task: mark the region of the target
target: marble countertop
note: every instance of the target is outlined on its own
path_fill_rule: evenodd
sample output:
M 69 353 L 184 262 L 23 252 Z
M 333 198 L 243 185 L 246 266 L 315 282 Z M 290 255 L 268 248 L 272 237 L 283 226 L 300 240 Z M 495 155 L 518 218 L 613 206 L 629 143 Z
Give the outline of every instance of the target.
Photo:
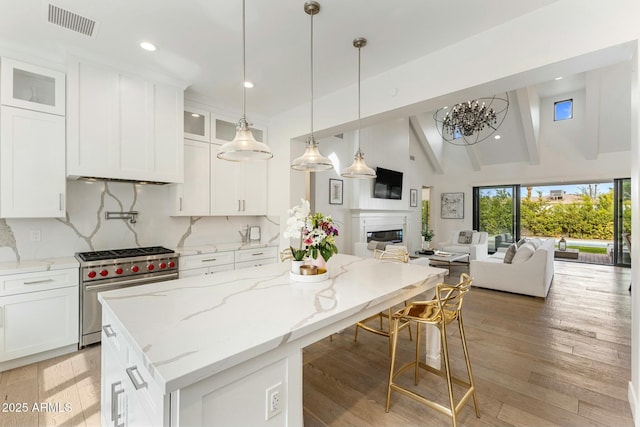
M 328 265 L 329 279 L 315 283 L 294 282 L 289 276 L 289 262 L 169 281 L 100 293 L 99 298 L 104 310 L 115 316 L 124 332 L 142 354 L 144 362 L 165 394 L 174 391 L 263 353 L 298 339 L 367 308 L 376 302 L 384 301 L 437 276 L 443 277 L 447 270 L 432 267 L 375 260 L 339 254 L 331 258 Z
M 71 268 L 79 268 L 79 261 L 74 257 L 58 257 L 54 258 L 35 260 L 20 261 L 0 262 L 0 274 L 5 275 L 49 271 Z
M 271 245 L 264 243 L 248 243 L 236 242 L 234 243 L 221 243 L 217 244 L 193 246 L 173 248 L 172 249 L 181 256 L 194 255 L 206 254 L 227 251 L 231 251 L 243 249 L 260 248 L 270 246 L 276 246 L 275 244 Z

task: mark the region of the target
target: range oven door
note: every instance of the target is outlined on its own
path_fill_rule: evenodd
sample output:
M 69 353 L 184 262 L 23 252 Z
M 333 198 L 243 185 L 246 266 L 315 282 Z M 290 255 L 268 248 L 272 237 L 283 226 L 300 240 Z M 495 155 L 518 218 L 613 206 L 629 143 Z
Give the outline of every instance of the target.
M 164 281 L 177 279 L 179 274 L 175 273 L 159 275 L 152 277 L 144 277 L 127 280 L 123 280 L 116 282 L 96 284 L 89 284 L 83 285 L 83 294 L 81 300 L 81 333 L 80 348 L 101 341 L 102 314 L 101 305 L 98 299 L 98 293 L 118 289 Z

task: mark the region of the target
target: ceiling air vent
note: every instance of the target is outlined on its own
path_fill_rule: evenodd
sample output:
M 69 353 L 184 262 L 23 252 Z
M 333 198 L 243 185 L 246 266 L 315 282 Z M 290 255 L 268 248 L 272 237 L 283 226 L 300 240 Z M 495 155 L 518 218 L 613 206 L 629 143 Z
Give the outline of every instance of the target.
M 91 37 L 93 36 L 96 28 L 96 21 L 82 16 L 70 11 L 61 8 L 51 4 L 48 4 L 48 22 L 82 34 Z

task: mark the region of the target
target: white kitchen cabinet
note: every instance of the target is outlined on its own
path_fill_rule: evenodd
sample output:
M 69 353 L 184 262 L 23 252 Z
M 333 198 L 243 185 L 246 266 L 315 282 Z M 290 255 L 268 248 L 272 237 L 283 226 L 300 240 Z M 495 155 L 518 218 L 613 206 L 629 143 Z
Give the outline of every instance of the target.
M 211 113 L 208 111 L 193 105 L 185 101 L 184 116 L 184 138 L 194 140 L 205 142 L 210 142 L 211 138 L 210 134 L 211 124 Z
M 69 82 L 67 87 L 68 101 L 67 175 L 73 177 L 91 177 L 160 182 L 183 182 L 183 90 L 177 87 L 161 84 L 102 65 L 83 61 L 74 61 L 68 67 Z
M 64 116 L 65 112 L 65 76 L 64 72 L 53 70 L 2 57 L 0 67 L 0 104 Z
M 0 371 L 34 361 L 29 359 L 24 363 L 16 363 L 16 359 L 25 358 L 44 352 L 68 346 L 77 346 L 79 331 L 78 317 L 79 309 L 78 268 L 8 275 L 0 277 Z
M 161 426 L 169 421 L 168 413 L 165 413 L 165 398 L 150 374 L 144 367 L 142 359 L 137 351 L 106 314 L 103 318 L 102 346 L 101 355 L 102 364 L 101 369 L 102 373 L 101 388 L 102 426 Z
M 208 216 L 210 213 L 209 209 L 210 187 L 210 144 L 206 142 L 194 141 L 185 139 L 184 144 L 184 183 L 178 184 L 173 184 L 170 189 L 171 199 L 174 203 L 173 216 Z
M 259 266 L 263 265 L 272 264 L 277 262 L 278 251 L 276 247 L 269 247 L 242 249 L 236 251 L 235 269 L 239 269 Z
M 5 106 L 0 108 L 0 217 L 7 218 L 52 217 L 65 217 L 66 182 L 65 169 L 65 118 L 61 116 Z
M 184 255 L 180 257 L 179 268 L 179 278 L 206 275 L 222 271 L 233 270 L 235 256 L 234 251 L 224 251 L 220 252 L 215 252 L 191 255 Z
M 232 162 L 216 158 L 221 146 L 211 145 L 211 186 L 210 211 L 212 215 L 267 215 L 267 165 L 266 161 L 246 162 Z

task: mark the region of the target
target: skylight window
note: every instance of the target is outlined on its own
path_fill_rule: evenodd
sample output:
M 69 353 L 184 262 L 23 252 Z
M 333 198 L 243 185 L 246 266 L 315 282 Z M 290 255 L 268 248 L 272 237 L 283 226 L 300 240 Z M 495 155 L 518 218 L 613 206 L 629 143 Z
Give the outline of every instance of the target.
M 571 98 L 566 100 L 560 101 L 554 103 L 554 121 L 557 121 L 571 119 L 573 118 L 573 101 Z

